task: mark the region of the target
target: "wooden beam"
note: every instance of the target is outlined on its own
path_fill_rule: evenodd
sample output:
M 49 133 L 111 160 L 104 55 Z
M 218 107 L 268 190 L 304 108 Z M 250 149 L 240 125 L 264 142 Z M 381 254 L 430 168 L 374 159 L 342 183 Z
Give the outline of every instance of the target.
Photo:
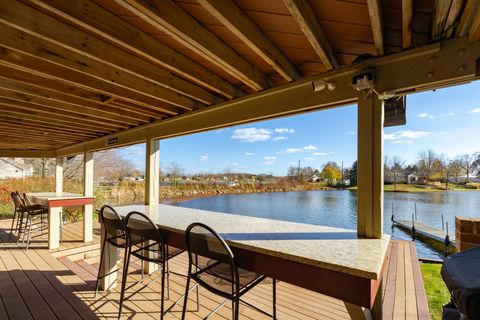
M 338 67 L 339 65 L 325 33 L 320 25 L 311 5 L 308 1 L 296 0 L 283 0 L 290 12 L 297 22 L 313 48 L 327 69 L 330 70 Z
M 75 25 L 79 26 L 95 35 L 130 51 L 145 59 L 162 67 L 223 96 L 228 99 L 231 99 L 245 95 L 243 91 L 229 83 L 206 68 L 157 40 L 148 34 L 136 28 L 119 17 L 91 1 L 87 0 L 78 1 L 72 0 L 59 1 L 53 0 L 31 0 L 30 2 Z
M 367 0 L 367 5 L 371 24 L 374 42 L 377 51 L 377 55 L 380 56 L 384 55 L 384 39 L 383 24 L 382 9 L 380 0 Z
M 146 141 L 145 170 L 145 205 L 159 205 L 160 183 L 160 140 L 155 140 L 150 139 Z
M 0 133 L 10 133 L 24 135 L 50 137 L 64 139 L 72 139 L 78 141 L 83 141 L 96 136 L 89 136 L 85 137 L 85 136 L 74 135 L 56 131 L 44 131 L 33 128 L 25 127 L 19 127 L 14 125 L 10 123 L 6 123 L 2 121 L 2 125 L 0 129 Z
M 0 8 L 0 21 L 13 27 L 47 41 L 53 42 L 80 55 L 107 66 L 115 71 L 109 74 L 119 76 L 117 80 L 121 82 L 120 77 L 118 71 L 124 72 L 147 81 L 160 86 L 165 89 L 156 88 L 167 99 L 173 98 L 176 103 L 180 101 L 171 95 L 171 90 L 199 101 L 208 105 L 222 101 L 206 90 L 167 71 L 109 43 L 94 37 L 85 32 L 51 17 L 31 7 L 16 1 L 7 6 Z
M 434 5 L 434 10 L 432 20 L 432 39 L 435 40 L 443 39 L 443 35 L 446 24 L 447 17 L 452 4 L 452 0 L 435 0 Z
M 358 183 L 357 196 L 358 200 L 357 227 L 357 233 L 359 237 L 380 239 L 383 235 L 383 192 L 384 180 L 383 171 L 384 166 L 383 159 L 383 135 L 384 113 L 383 103 L 375 94 L 367 98 L 360 96 L 358 100 L 358 143 L 357 148 L 358 170 Z
M 102 101 L 102 95 L 60 82 L 53 79 L 42 77 L 37 75 L 3 65 L 0 65 L 0 76 L 4 81 L 8 81 L 18 89 L 25 93 L 41 96 L 45 98 L 51 99 L 75 105 L 93 109 L 99 109 L 104 111 L 104 112 L 141 122 L 149 122 L 149 119 L 135 112 L 128 112 L 116 107 L 109 105 Z
M 84 152 L 84 196 L 94 196 L 94 161 L 93 152 Z M 85 243 L 93 241 L 93 204 L 86 204 L 84 207 L 83 232 L 83 240 Z
M 479 17 L 475 20 L 475 16 L 479 14 L 480 8 L 480 1 L 476 0 L 466 0 L 465 4 L 463 9 L 462 16 L 458 25 L 455 30 L 456 37 L 461 37 L 469 35 L 472 25 L 474 21 L 478 21 Z
M 0 149 L 0 157 L 9 157 L 30 158 L 55 158 L 56 154 L 54 150 L 12 150 Z
M 62 114 L 66 113 L 76 114 L 80 120 L 81 118 L 90 119 L 100 124 L 108 124 L 112 123 L 121 127 L 127 128 L 130 126 L 134 126 L 139 125 L 139 122 L 130 120 L 130 119 L 110 113 L 107 113 L 102 110 L 104 108 L 85 108 L 85 107 L 56 100 L 42 97 L 40 93 L 33 91 L 35 94 L 33 95 L 28 92 L 32 92 L 31 88 L 18 83 L 13 83 L 1 77 L 0 78 L 0 97 L 2 97 L 44 106 L 57 110 L 56 112 Z
M 233 0 L 199 0 L 199 3 L 211 14 L 247 45 L 251 49 L 257 54 L 275 70 L 287 81 L 299 80 L 302 76 L 301 74 L 289 60 L 260 28 L 258 28 L 255 24 Z
M 57 44 L 45 41 L 37 37 L 16 29 L 5 24 L 0 23 L 0 44 L 8 48 L 31 56 L 46 62 L 55 64 L 70 69 L 69 72 L 75 71 L 89 77 L 94 78 L 98 86 L 102 83 L 111 87 L 116 87 L 119 92 L 123 92 L 134 91 L 139 94 L 147 96 L 151 99 L 169 103 L 190 110 L 197 108 L 200 104 L 189 98 L 151 82 L 129 74 L 121 70 L 114 69 L 102 63 L 90 58 L 71 51 Z M 5 55 L 1 56 L 2 60 L 8 57 Z
M 125 87 L 118 86 L 112 82 L 104 81 L 99 81 L 99 79 L 88 74 L 69 69 L 62 65 L 38 58 L 35 54 L 30 55 L 2 46 L 0 40 L 0 63 L 9 67 L 32 73 L 40 76 L 54 79 L 77 87 L 122 99 L 148 108 L 154 106 L 160 107 L 165 105 L 164 101 L 148 96 Z M 179 108 L 171 107 L 161 107 L 164 113 L 172 115 L 179 115 Z M 57 55 L 47 50 L 47 55 Z M 37 47 L 39 50 L 44 51 L 43 47 Z M 4 28 L 0 28 L 1 33 Z M 75 59 L 71 60 L 72 64 Z
M 81 125 L 94 127 L 100 125 L 106 130 L 112 130 L 125 129 L 131 127 L 128 125 L 111 122 L 107 122 L 104 120 L 67 111 L 67 107 L 63 110 L 53 107 L 35 102 L 36 100 L 32 98 L 30 101 L 21 94 L 12 95 L 10 91 L 0 89 L 0 104 L 12 106 L 16 109 L 23 110 L 28 113 L 42 115 L 48 119 L 61 119 L 75 123 L 80 126 Z
M 464 3 L 464 0 L 452 0 L 452 1 L 446 20 L 443 32 L 444 34 L 444 38 L 450 38 L 452 35 L 454 30 L 457 25 L 458 19 L 462 11 Z
M 199 23 L 191 16 L 175 3 L 171 0 L 153 0 L 148 2 L 141 0 L 115 0 L 116 3 L 129 11 L 154 27 L 170 36 L 178 42 L 210 62 L 219 67 L 254 90 L 258 91 L 270 87 L 273 83 L 264 75 L 253 65 L 227 45 L 214 34 Z
M 86 150 L 97 150 L 106 149 L 105 142 L 107 138 L 117 138 L 118 142 L 113 147 L 143 142 L 148 138 L 159 139 L 183 135 L 300 113 L 354 103 L 357 99 L 357 94 L 351 85 L 353 75 L 365 70 L 375 70 L 377 92 L 381 94 L 399 94 L 424 91 L 471 81 L 480 78 L 477 72 L 477 61 L 480 57 L 480 41 L 469 44 L 466 38 L 445 41 L 365 61 L 338 69 L 316 76 L 307 78 L 259 93 L 254 94 L 200 110 L 147 125 L 127 130 L 58 150 L 59 154 L 66 155 L 77 154 Z M 336 89 L 332 91 L 313 92 L 312 80 L 327 80 L 336 83 Z M 436 61 L 431 62 L 434 55 Z
M 412 45 L 412 29 L 413 7 L 413 0 L 402 0 L 402 48 L 405 49 L 410 48 Z
M 477 9 L 473 19 L 471 28 L 469 32 L 468 38 L 470 43 L 472 43 L 476 41 L 480 41 L 480 4 L 478 8 L 477 6 Z

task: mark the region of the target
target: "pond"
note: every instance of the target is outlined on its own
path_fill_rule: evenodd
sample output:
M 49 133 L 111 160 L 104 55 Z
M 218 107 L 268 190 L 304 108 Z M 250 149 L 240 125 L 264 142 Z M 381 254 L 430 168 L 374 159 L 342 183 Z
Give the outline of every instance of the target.
M 225 195 L 203 198 L 177 203 L 178 206 L 214 211 L 305 223 L 355 229 L 357 217 L 357 199 L 356 192 L 346 190 L 342 191 L 322 191 L 287 192 Z M 415 209 L 415 202 L 417 207 L 417 217 L 419 221 L 438 228 L 442 228 L 442 213 L 449 224 L 450 233 L 454 233 L 454 223 L 456 215 L 468 217 L 480 217 L 480 192 L 470 191 L 472 192 L 442 192 L 400 193 L 386 192 L 384 199 L 385 208 L 384 213 L 384 231 L 389 234 L 395 239 L 410 240 L 412 236 L 397 228 L 393 228 L 391 223 L 392 205 L 396 219 L 411 219 Z M 419 257 L 439 259 L 443 257 L 442 253 L 436 251 L 427 244 L 417 240 L 417 250 Z

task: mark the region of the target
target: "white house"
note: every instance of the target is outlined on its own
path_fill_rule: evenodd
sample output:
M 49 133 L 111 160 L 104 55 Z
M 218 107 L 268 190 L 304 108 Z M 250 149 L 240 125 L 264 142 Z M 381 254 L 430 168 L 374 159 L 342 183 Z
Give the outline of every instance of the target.
M 11 178 L 22 178 L 29 177 L 33 175 L 33 167 L 31 164 L 27 165 L 25 164 L 23 159 L 19 158 L 0 158 L 0 179 Z

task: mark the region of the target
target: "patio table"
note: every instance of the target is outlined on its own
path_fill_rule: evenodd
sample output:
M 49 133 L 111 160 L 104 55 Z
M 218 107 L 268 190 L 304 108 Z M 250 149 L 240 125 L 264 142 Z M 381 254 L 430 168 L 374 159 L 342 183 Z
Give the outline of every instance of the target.
M 359 239 L 355 230 L 344 229 L 329 227 L 215 212 L 165 205 L 132 205 L 115 207 L 120 216 L 124 217 L 131 211 L 138 211 L 149 216 L 164 233 L 167 244 L 183 249 L 186 248 L 184 237 L 185 230 L 190 223 L 201 222 L 210 226 L 223 236 L 232 249 L 239 267 L 254 271 L 270 277 L 343 300 L 347 306 L 362 307 L 372 310 L 376 319 L 381 319 L 381 281 L 390 239 L 387 234 L 381 239 Z M 112 274 L 102 279 L 101 288 L 113 288 L 116 284 L 116 265 L 118 258 L 118 249 L 107 244 L 105 251 L 105 262 L 102 274 Z
M 62 207 L 83 206 L 85 207 L 83 241 L 87 243 L 93 240 L 92 218 L 92 210 L 87 210 L 87 206 L 93 206 L 94 196 L 86 196 L 79 194 L 64 192 L 59 193 L 53 192 L 41 192 L 39 193 L 26 193 L 33 203 L 47 206 L 49 210 L 48 217 L 48 249 L 55 249 L 59 248 L 59 242 L 60 236 L 59 231 Z

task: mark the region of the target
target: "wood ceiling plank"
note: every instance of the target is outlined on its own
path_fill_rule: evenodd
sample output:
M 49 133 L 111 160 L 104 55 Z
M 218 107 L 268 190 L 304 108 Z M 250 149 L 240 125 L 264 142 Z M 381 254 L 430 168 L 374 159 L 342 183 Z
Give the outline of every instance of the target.
M 104 96 L 98 93 L 90 92 L 80 88 L 69 85 L 54 79 L 47 78 L 3 65 L 0 65 L 0 77 L 9 81 L 15 84 L 16 88 L 21 88 L 26 93 L 42 95 L 43 97 L 94 109 L 100 109 L 106 112 L 136 121 L 147 123 L 149 119 L 134 112 L 127 112 L 121 109 L 109 105 L 104 102 Z
M 30 87 L 27 85 L 4 78 L 0 76 L 0 96 L 1 96 L 22 101 L 34 103 L 51 107 L 61 111 L 66 111 L 98 119 L 104 123 L 107 122 L 119 123 L 127 127 L 130 126 L 135 126 L 139 125 L 139 122 L 117 115 L 118 114 L 104 112 L 100 107 L 95 108 L 85 107 L 84 106 L 51 98 L 48 94 L 41 90 Z
M 45 142 L 56 143 L 61 142 L 66 144 L 70 144 L 78 142 L 82 141 L 81 140 L 73 139 L 61 138 L 53 136 L 40 136 L 33 134 L 27 134 L 29 133 L 24 134 L 17 132 L 9 132 L 1 131 L 0 129 L 0 138 L 3 139 L 9 139 L 20 140 L 25 139 L 26 141 L 33 142 L 41 142 L 41 143 Z
M 432 40 L 440 40 L 443 36 L 444 30 L 451 5 L 453 0 L 435 0 L 434 5 L 434 11 L 432 19 Z
M 383 22 L 381 2 L 380 0 L 367 0 L 367 5 L 369 13 L 371 25 L 375 46 L 377 50 L 377 55 L 380 56 L 384 55 L 384 37 Z
M 115 99 L 111 101 L 110 100 L 109 105 L 115 106 L 124 110 L 130 111 L 134 111 L 145 116 L 156 119 L 163 119 L 166 117 L 165 116 L 159 113 L 154 110 L 141 107 L 130 104 L 127 102 Z
M 338 67 L 339 65 L 332 48 L 328 40 L 324 31 L 320 25 L 311 6 L 307 1 L 297 0 L 284 0 L 285 4 L 297 22 L 310 43 L 318 56 L 319 56 L 322 62 L 328 70 L 330 70 Z
M 217 36 L 203 26 L 171 0 L 155 0 L 147 2 L 140 0 L 114 0 L 117 4 L 130 11 L 162 32 L 166 33 L 171 37 L 184 46 L 192 50 L 203 58 L 216 65 L 254 90 L 259 91 L 267 88 L 272 85 L 271 81 L 264 75 L 253 65 L 220 40 Z
M 101 136 L 102 134 L 72 127 L 60 125 L 55 125 L 54 130 L 53 127 L 44 121 L 23 119 L 16 116 L 6 115 L 0 114 L 0 121 L 3 124 L 10 124 L 15 126 L 22 127 L 32 128 L 45 131 L 46 132 L 50 132 L 51 130 L 64 132 L 73 136 L 78 136 L 90 138 L 97 137 Z
M 43 40 L 51 41 L 63 47 L 113 68 L 143 79 L 196 100 L 208 105 L 224 101 L 210 92 L 151 63 L 146 61 L 131 53 L 123 50 L 103 40 L 97 38 L 83 31 L 52 17 L 29 6 L 16 1 L 7 6 L 0 8 L 0 21 L 28 33 L 36 36 Z M 169 93 L 165 91 L 165 97 L 169 97 Z
M 303 76 L 280 50 L 269 38 L 243 11 L 236 3 L 231 0 L 199 0 L 199 3 L 211 14 L 224 25 L 265 61 L 287 81 L 299 80 Z
M 37 97 L 28 96 L 24 94 L 7 90 L 0 88 L 0 102 L 9 103 L 25 110 L 29 110 L 42 113 L 49 114 L 53 116 L 60 116 L 66 119 L 72 119 L 77 122 L 95 126 L 96 125 L 100 125 L 103 127 L 114 130 L 119 129 L 126 129 L 131 127 L 130 125 L 123 123 L 118 123 L 110 121 L 106 121 L 103 119 L 97 117 L 93 117 L 70 111 L 66 106 L 53 105 L 51 101 L 50 104 L 44 104 L 42 99 Z
M 85 0 L 80 1 L 68 0 L 61 1 L 51 0 L 31 0 L 32 3 L 97 36 L 111 42 L 136 54 L 141 57 L 177 74 L 193 82 L 219 94 L 228 99 L 231 99 L 245 95 L 244 92 L 219 76 L 178 52 L 167 46 L 148 34 L 136 28 L 119 17 L 91 1 Z
M 37 135 L 41 136 L 45 136 L 63 138 L 68 138 L 78 140 L 84 140 L 88 139 L 88 137 L 73 135 L 56 131 L 49 131 L 26 127 L 22 127 L 7 123 L 2 123 L 2 127 L 1 125 L 0 131 L 6 132 L 19 133 L 25 133 Z
M 31 111 L 25 110 L 25 108 L 21 106 L 16 106 L 21 103 L 16 102 L 16 104 L 8 102 L 3 102 L 6 100 L 2 99 L 0 101 L 0 111 L 5 115 L 16 115 L 20 117 L 29 120 L 33 120 L 42 121 L 51 125 L 61 124 L 65 126 L 70 126 L 92 132 L 101 133 L 109 133 L 117 130 L 113 130 L 102 128 L 103 127 L 84 123 L 70 119 L 43 113 L 36 111 Z
M 475 18 L 475 16 L 479 14 L 480 8 L 480 1 L 476 0 L 466 0 L 463 11 L 462 16 L 458 25 L 455 31 L 457 37 L 462 37 L 468 35 L 471 29 L 473 22 L 478 20 L 480 17 Z
M 444 34 L 444 38 L 451 38 L 451 37 L 459 19 L 463 6 L 464 2 L 464 0 L 452 0 L 452 3 L 449 10 L 445 24 L 443 32 Z
M 1 45 L 0 41 L 0 63 L 9 67 L 14 68 L 41 76 L 53 79 L 87 90 L 94 91 L 109 96 L 117 97 L 148 108 L 154 106 L 162 106 L 162 111 L 167 114 L 172 115 L 180 114 L 177 108 L 173 106 L 164 108 L 165 102 L 139 93 L 126 88 L 119 87 L 108 82 L 100 81 L 96 78 L 84 73 L 76 72 L 76 71 L 48 61 L 40 59 L 33 55 L 28 55 L 21 52 L 12 50 Z
M 402 48 L 405 49 L 410 48 L 412 45 L 412 28 L 413 6 L 413 0 L 402 0 Z
M 151 100 L 169 103 L 187 110 L 192 110 L 203 105 L 192 99 L 147 80 L 132 75 L 118 69 L 116 69 L 95 60 L 72 51 L 52 42 L 46 41 L 38 37 L 12 27 L 2 22 L 0 25 L 0 44 L 8 48 L 57 65 L 82 74 L 95 79 L 95 83 L 107 85 L 111 87 L 116 87 L 118 92 L 125 92 L 124 95 L 128 92 L 133 91 L 142 96 L 148 96 Z
M 470 43 L 477 41 L 480 41 L 480 6 L 479 4 L 474 14 L 471 27 L 469 31 L 468 38 Z

